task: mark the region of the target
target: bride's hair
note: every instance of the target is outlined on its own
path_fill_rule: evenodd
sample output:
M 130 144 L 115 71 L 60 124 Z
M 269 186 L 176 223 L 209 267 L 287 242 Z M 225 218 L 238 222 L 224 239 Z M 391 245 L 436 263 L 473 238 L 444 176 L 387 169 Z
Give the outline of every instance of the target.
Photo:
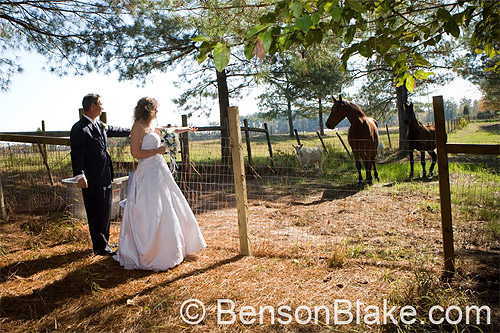
M 147 124 L 149 124 L 152 120 L 156 114 L 159 103 L 156 99 L 148 97 L 142 97 L 138 102 L 134 110 L 134 121 L 141 121 Z

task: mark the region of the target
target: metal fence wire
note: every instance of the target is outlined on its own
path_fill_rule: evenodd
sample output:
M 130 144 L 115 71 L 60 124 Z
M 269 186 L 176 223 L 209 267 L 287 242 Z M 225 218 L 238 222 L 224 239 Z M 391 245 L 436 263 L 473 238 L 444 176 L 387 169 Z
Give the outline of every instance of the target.
M 289 136 L 273 136 L 271 154 L 265 134 L 250 132 L 248 136 L 243 135 L 243 151 L 245 162 L 251 242 L 254 253 L 309 257 L 327 256 L 337 245 L 349 239 L 352 252 L 370 246 L 380 232 L 377 221 L 392 221 L 393 227 L 382 232 L 397 234 L 400 227 L 416 221 L 424 224 L 431 217 L 439 219 L 439 192 L 435 168 L 433 176 L 423 180 L 418 152 L 415 159 L 415 179 L 408 181 L 409 167 L 407 157 L 403 158 L 396 148 L 389 149 L 388 137 L 380 136 L 386 151 L 377 160 L 380 182 L 374 180 L 374 187 L 357 185 L 358 175 L 346 136 L 342 134 L 344 145 L 335 132 L 322 136 L 323 144 L 315 134 L 300 134 L 302 147 L 318 147 L 323 153 L 321 170 L 315 164 L 302 168 Z M 179 152 L 176 156 L 177 169 L 175 178 L 191 207 L 210 246 L 239 251 L 239 241 L 234 180 L 231 159 L 222 157 L 230 146 L 223 146 L 219 131 L 188 133 L 188 159 Z M 16 214 L 37 214 L 68 211 L 75 200 L 75 189 L 61 181 L 72 176 L 69 146 L 0 142 L 0 168 L 7 211 Z M 500 206 L 499 163 L 495 156 L 485 162 L 486 174 L 477 173 L 477 163 L 456 156 L 451 165 L 451 184 L 454 216 L 471 223 L 460 230 L 468 230 L 485 219 L 499 218 L 494 208 Z M 109 149 L 113 159 L 117 178 L 125 177 L 136 168 L 136 161 L 130 156 L 128 139 L 116 139 L 110 138 Z M 463 244 L 471 241 L 471 234 L 458 232 L 457 240 Z M 117 200 L 125 197 L 126 186 L 120 185 Z M 46 150 L 48 169 L 42 157 L 41 148 Z M 118 222 L 122 219 L 118 210 L 114 220 Z M 426 168 L 430 165 L 429 156 L 426 156 Z M 416 244 L 407 243 L 408 251 Z M 361 173 L 365 179 L 364 166 Z

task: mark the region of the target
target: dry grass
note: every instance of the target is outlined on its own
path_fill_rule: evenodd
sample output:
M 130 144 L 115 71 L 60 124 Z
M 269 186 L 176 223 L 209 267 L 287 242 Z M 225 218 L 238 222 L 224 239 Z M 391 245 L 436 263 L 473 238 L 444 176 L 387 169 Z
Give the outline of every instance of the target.
M 254 325 L 243 325 L 238 319 L 234 325 L 217 325 L 217 299 L 229 299 L 234 302 L 236 314 L 245 305 L 254 307 L 258 311 L 260 306 L 289 306 L 292 310 L 300 306 L 333 306 L 334 300 L 343 299 L 381 307 L 385 298 L 392 306 L 416 305 L 420 316 L 432 305 L 468 304 L 487 305 L 492 309 L 492 325 L 482 325 L 483 331 L 499 331 L 498 261 L 500 248 L 497 240 L 487 246 L 467 243 L 469 229 L 457 223 L 457 243 L 458 273 L 452 282 L 440 282 L 442 252 L 439 213 L 431 203 L 438 199 L 431 195 L 411 192 L 392 193 L 390 186 L 378 185 L 371 188 L 333 197 L 320 193 L 309 196 L 263 196 L 250 202 L 250 223 L 254 255 L 250 257 L 239 257 L 235 208 L 227 208 L 208 211 L 197 216 L 209 246 L 177 267 L 166 272 L 128 271 L 121 268 L 112 258 L 91 256 L 88 232 L 83 223 L 58 217 L 13 216 L 10 221 L 1 224 L 1 331 L 93 331 L 160 332 L 197 331 L 313 332 L 340 331 L 449 330 L 447 326 L 417 325 L 413 326 L 352 324 L 346 325 L 327 325 L 325 314 L 320 314 L 318 323 L 300 324 L 295 321 L 287 325 L 272 323 L 268 311 L 261 326 L 258 314 Z M 200 299 L 206 306 L 206 317 L 200 324 L 191 326 L 182 321 L 179 312 L 182 302 L 192 298 Z M 113 224 L 111 239 L 116 242 L 118 238 L 119 224 Z M 460 330 L 475 331 L 472 326 L 461 325 Z M 307 313 L 299 312 L 302 320 Z M 222 320 L 231 320 L 228 314 Z

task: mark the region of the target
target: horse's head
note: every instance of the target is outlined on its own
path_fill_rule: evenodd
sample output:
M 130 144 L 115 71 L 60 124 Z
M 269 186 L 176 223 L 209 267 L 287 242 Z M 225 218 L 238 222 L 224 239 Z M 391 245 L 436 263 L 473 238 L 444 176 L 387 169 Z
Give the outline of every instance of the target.
M 331 109 L 331 112 L 326 122 L 326 124 L 327 128 L 332 129 L 333 129 L 347 116 L 346 111 L 346 102 L 343 101 L 341 96 L 339 94 L 339 98 L 338 100 L 333 97 L 334 103 Z
M 416 115 L 415 115 L 413 103 L 407 104 L 409 103 L 406 103 L 402 106 L 404 107 L 404 122 L 407 126 L 412 120 L 416 120 Z

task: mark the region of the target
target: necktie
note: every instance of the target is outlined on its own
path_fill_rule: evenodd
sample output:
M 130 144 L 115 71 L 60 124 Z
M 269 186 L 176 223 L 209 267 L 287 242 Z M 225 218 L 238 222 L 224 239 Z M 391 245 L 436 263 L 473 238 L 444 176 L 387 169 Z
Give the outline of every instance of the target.
M 96 122 L 94 122 L 94 126 L 99 134 L 101 137 L 102 135 L 102 133 L 99 127 L 99 124 Z

